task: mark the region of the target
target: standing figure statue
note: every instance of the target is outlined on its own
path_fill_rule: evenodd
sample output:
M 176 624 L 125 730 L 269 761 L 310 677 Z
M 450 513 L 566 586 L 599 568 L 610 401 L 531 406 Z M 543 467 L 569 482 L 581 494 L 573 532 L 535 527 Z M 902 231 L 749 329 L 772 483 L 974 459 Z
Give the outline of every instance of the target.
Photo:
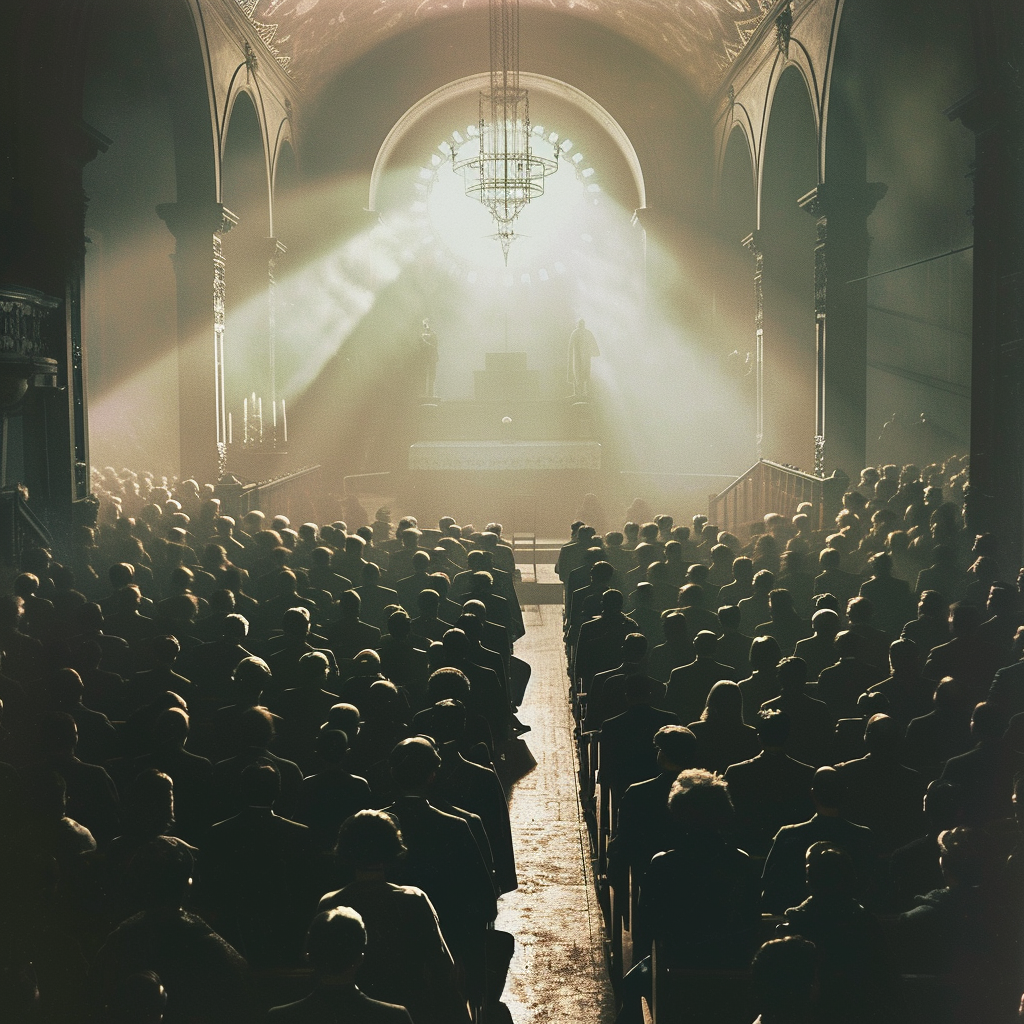
M 438 348 L 437 337 L 431 329 L 428 320 L 424 319 L 422 323 L 422 333 L 420 337 L 420 356 L 424 370 L 425 382 L 425 398 L 429 400 L 436 397 L 435 392 L 436 370 L 438 359 Z
M 568 355 L 568 382 L 573 385 L 573 397 L 582 398 L 588 397 L 591 374 L 591 358 L 601 355 L 593 333 L 587 328 L 584 320 L 580 319 L 570 337 Z

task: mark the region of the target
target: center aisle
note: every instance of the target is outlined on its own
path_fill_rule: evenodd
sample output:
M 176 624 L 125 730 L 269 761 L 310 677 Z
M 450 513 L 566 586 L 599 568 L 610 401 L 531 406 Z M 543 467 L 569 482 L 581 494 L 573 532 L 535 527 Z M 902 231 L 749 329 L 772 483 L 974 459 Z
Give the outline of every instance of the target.
M 519 717 L 533 728 L 524 738 L 538 765 L 514 785 L 509 801 L 519 881 L 518 890 L 500 898 L 497 927 L 515 935 L 516 949 L 503 999 L 516 1024 L 569 1020 L 575 1024 L 606 1024 L 614 1019 L 614 1000 L 605 965 L 603 921 L 593 885 L 587 833 L 578 803 L 572 718 L 567 699 L 567 679 L 560 604 L 523 605 L 527 635 L 516 644 L 516 654 L 532 665 L 532 676 Z

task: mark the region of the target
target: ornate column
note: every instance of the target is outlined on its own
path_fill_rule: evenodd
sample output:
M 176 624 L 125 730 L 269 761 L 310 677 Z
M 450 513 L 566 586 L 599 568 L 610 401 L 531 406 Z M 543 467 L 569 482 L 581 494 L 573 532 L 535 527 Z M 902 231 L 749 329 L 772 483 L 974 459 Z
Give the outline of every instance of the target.
M 1020 127 L 1024 113 L 1024 89 L 1021 72 L 1007 63 L 1008 80 L 973 93 L 947 111 L 949 118 L 959 120 L 975 134 L 974 197 L 973 311 L 970 498 L 968 527 L 975 532 L 995 532 L 1000 540 L 1002 560 L 1007 567 L 1020 566 L 1024 544 L 1024 310 L 1024 146 Z
M 193 476 L 202 483 L 215 482 L 224 474 L 227 449 L 227 416 L 224 391 L 224 339 L 226 272 L 222 238 L 237 222 L 237 217 L 221 203 L 165 203 L 156 210 L 175 237 L 176 245 L 173 258 L 177 287 L 177 313 L 180 471 L 182 476 Z
M 277 405 L 276 352 L 277 330 L 277 282 L 276 277 L 278 265 L 288 251 L 286 247 L 277 237 L 270 237 L 268 241 L 268 280 L 267 297 L 268 327 L 268 371 L 271 403 L 274 416 L 278 416 Z M 275 444 L 277 439 L 275 432 Z
M 888 189 L 884 184 L 860 182 L 836 186 L 829 182 L 818 186 L 797 201 L 800 207 L 816 219 L 816 233 L 814 245 L 815 405 L 814 473 L 822 477 L 838 467 L 852 477 L 865 465 L 866 453 L 867 380 L 867 264 L 870 245 L 866 219 Z
M 754 291 L 755 369 L 756 395 L 756 447 L 758 460 L 763 458 L 764 423 L 764 313 L 763 290 L 764 255 L 761 245 L 761 232 L 755 231 L 742 240 L 742 244 L 754 256 Z

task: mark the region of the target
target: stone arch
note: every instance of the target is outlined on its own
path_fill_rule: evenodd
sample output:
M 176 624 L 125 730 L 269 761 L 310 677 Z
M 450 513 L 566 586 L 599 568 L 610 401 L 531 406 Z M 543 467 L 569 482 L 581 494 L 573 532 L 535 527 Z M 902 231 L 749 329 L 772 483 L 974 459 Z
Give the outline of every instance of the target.
M 599 124 L 613 141 L 629 168 L 635 192 L 636 209 L 645 209 L 647 201 L 647 191 L 640 162 L 632 143 L 623 129 L 607 110 L 585 93 L 557 79 L 533 73 L 522 73 L 519 78 L 523 88 L 552 94 L 577 107 Z M 488 74 L 479 74 L 460 79 L 435 90 L 416 103 L 396 122 L 380 147 L 375 160 L 369 184 L 368 211 L 375 211 L 380 181 L 401 141 L 423 117 L 452 100 L 476 93 L 489 86 Z
M 763 257 L 764 329 L 763 409 L 764 429 L 762 452 L 765 457 L 810 471 L 814 468 L 815 410 L 814 221 L 798 206 L 798 201 L 818 184 L 818 123 L 804 73 L 793 64 L 777 75 L 771 91 L 770 116 L 764 135 L 759 183 L 758 240 Z

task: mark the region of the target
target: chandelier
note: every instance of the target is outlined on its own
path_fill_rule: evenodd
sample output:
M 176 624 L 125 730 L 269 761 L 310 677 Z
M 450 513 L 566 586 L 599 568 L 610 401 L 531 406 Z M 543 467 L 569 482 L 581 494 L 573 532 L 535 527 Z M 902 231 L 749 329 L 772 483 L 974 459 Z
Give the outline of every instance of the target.
M 553 158 L 539 156 L 532 151 L 528 91 L 519 87 L 519 0 L 489 0 L 490 58 L 490 88 L 481 92 L 479 98 L 479 150 L 474 156 L 454 161 L 454 169 L 463 173 L 466 195 L 486 206 L 495 222 L 506 265 L 510 246 L 515 237 L 514 223 L 527 204 L 543 195 L 545 177 L 557 170 L 558 150 L 554 149 Z

